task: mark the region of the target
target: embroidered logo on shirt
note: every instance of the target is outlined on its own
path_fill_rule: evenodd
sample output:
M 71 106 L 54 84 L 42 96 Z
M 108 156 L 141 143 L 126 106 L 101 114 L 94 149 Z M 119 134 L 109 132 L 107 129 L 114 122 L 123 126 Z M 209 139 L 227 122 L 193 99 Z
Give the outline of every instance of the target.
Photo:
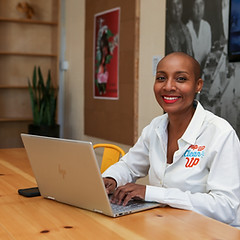
M 204 152 L 205 146 L 192 145 L 185 151 L 184 156 L 186 158 L 186 162 L 185 166 L 186 168 L 190 168 L 194 166 L 198 165 L 198 162 L 199 164 L 201 158 L 204 157 Z

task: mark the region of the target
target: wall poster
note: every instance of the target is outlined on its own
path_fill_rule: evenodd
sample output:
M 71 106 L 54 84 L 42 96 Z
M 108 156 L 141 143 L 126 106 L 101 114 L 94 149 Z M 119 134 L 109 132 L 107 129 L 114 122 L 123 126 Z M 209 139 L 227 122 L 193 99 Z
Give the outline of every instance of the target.
M 138 75 L 139 69 L 138 65 L 139 53 L 139 15 L 140 13 L 139 0 L 113 0 L 86 0 L 85 28 L 85 59 L 84 64 L 85 68 L 84 75 L 84 134 L 90 136 L 108 141 L 129 145 L 133 145 L 137 141 L 138 127 L 138 89 L 135 87 L 138 86 Z M 105 48 L 108 57 L 105 66 L 105 72 L 108 71 L 108 76 L 106 84 L 100 85 L 104 79 L 97 83 L 97 76 L 98 72 L 102 73 L 100 67 L 102 52 L 100 45 L 100 40 L 107 38 L 109 46 Z
M 175 51 L 181 51 L 193 56 L 198 60 L 202 67 L 204 84 L 201 92 L 197 97 L 205 108 L 211 111 L 217 115 L 226 119 L 235 129 L 240 138 L 240 83 L 239 79 L 240 71 L 240 64 L 236 63 L 230 62 L 228 56 L 229 7 L 230 0 L 213 0 L 209 1 L 203 0 L 168 0 L 166 14 L 166 44 L 165 46 L 166 54 Z M 194 25 L 198 21 L 198 28 Z
M 115 8 L 110 10 L 95 14 L 94 19 L 94 65 L 94 75 L 93 94 L 94 98 L 103 99 L 108 99 L 117 100 L 119 97 L 119 59 L 119 34 L 120 12 L 120 8 Z

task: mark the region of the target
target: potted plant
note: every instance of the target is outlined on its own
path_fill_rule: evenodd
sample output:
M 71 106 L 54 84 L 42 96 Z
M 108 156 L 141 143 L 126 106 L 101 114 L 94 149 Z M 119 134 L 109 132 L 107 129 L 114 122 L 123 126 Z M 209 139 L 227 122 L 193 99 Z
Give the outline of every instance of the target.
M 48 76 L 45 84 L 40 67 L 35 66 L 33 72 L 32 81 L 28 80 L 28 86 L 30 95 L 33 117 L 33 123 L 28 125 L 28 131 L 30 134 L 46 136 L 53 137 L 59 137 L 59 126 L 56 122 L 56 117 L 57 95 L 57 89 L 53 85 L 51 79 L 51 73 L 48 69 Z

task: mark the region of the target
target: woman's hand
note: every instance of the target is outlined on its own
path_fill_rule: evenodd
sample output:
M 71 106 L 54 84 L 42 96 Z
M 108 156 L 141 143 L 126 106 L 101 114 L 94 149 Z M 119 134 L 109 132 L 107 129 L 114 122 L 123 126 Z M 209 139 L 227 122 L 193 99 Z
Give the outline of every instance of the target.
M 133 183 L 129 183 L 125 185 L 118 187 L 114 193 L 112 198 L 111 201 L 113 203 L 121 205 L 119 204 L 121 204 L 125 206 L 131 199 L 140 199 L 144 200 L 145 198 L 146 186 L 144 185 L 137 184 Z
M 110 178 L 103 178 L 104 183 L 107 194 L 112 194 L 114 192 L 117 185 L 116 181 L 114 180 L 116 179 Z

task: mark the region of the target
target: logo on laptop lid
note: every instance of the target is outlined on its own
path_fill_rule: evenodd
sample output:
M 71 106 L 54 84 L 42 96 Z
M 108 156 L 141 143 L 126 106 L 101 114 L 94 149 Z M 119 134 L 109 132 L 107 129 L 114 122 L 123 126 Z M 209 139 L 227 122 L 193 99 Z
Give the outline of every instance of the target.
M 63 179 L 65 179 L 66 171 L 65 169 L 61 168 L 61 166 L 62 165 L 58 164 L 58 171 L 60 175 L 61 175 Z

